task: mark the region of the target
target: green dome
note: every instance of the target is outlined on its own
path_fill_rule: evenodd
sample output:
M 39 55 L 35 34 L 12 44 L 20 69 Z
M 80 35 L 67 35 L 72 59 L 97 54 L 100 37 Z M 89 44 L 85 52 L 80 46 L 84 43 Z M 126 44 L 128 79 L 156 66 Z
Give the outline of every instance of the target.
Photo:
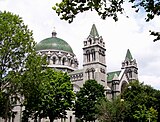
M 55 37 L 49 37 L 51 38 L 47 38 L 39 42 L 36 46 L 36 51 L 41 50 L 45 50 L 49 49 L 60 50 L 68 52 L 73 53 L 73 51 L 69 44 L 65 41 L 59 38 Z

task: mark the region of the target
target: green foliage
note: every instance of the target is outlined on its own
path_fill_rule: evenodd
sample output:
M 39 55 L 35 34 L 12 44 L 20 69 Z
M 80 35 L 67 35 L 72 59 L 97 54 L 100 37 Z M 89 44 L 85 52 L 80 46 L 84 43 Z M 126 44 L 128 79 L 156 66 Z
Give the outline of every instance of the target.
M 140 11 L 138 10 L 143 8 L 147 14 L 146 22 L 147 21 L 148 21 L 152 20 L 155 16 L 159 16 L 160 14 L 160 1 L 158 0 L 138 0 L 140 1 L 135 0 L 131 0 L 128 2 L 132 2 L 134 5 L 131 7 L 136 8 L 136 12 L 138 12 Z
M 3 117 L 5 115 L 3 114 L 5 111 L 5 105 L 6 99 L 4 93 L 0 91 L 0 107 L 1 113 L 0 111 L 0 116 Z
M 1 117 L 6 120 L 12 116 L 12 115 L 16 113 L 13 112 L 13 109 L 16 105 L 17 101 L 19 101 L 20 100 L 19 95 L 18 88 L 19 74 L 12 71 L 13 72 L 9 72 L 3 79 L 7 80 L 8 82 L 6 86 L 2 88 L 5 88 L 0 90 L 1 98 L 0 103 L 2 110 L 1 108 L 0 115 Z
M 112 18 L 116 21 L 118 20 L 117 13 L 123 13 L 123 11 L 124 11 L 122 6 L 124 2 L 123 0 L 86 0 L 64 0 L 61 2 L 56 4 L 53 8 L 60 17 L 61 14 L 61 19 L 67 20 L 70 22 L 72 22 L 75 17 L 78 13 L 90 10 L 95 10 L 102 19 L 106 19 L 106 17 L 114 17 Z M 147 21 L 149 21 L 155 17 L 155 15 L 159 16 L 160 14 L 160 1 L 156 0 L 138 0 L 140 1 L 134 0 L 129 0 L 129 2 L 133 3 L 132 8 L 136 8 L 135 12 L 139 12 L 140 11 L 138 10 L 143 8 L 147 14 L 146 22 Z
M 10 71 L 15 71 L 13 72 L 21 71 L 24 67 L 26 60 L 27 55 L 33 52 L 34 46 L 35 44 L 33 40 L 32 32 L 28 29 L 26 25 L 24 25 L 23 21 L 20 17 L 9 12 L 1 12 L 0 15 L 0 37 L 0 59 L 1 71 L 0 73 L 1 77 L 5 77 L 8 73 Z M 5 84 L 3 81 L 1 85 L 4 86 Z M 3 87 L 2 88 L 3 90 Z
M 97 108 L 98 112 L 97 116 L 99 121 L 104 122 L 116 122 L 123 121 L 124 119 L 126 109 L 127 111 L 128 106 L 127 102 L 122 99 L 119 97 L 116 98 L 112 100 L 104 99 L 100 100 L 99 104 L 97 104 Z
M 155 16 L 159 16 L 160 14 L 160 1 L 158 0 L 128 0 L 130 1 L 124 0 L 126 1 L 122 0 L 64 0 L 59 3 L 56 3 L 56 5 L 52 7 L 60 17 L 60 19 L 68 21 L 70 24 L 79 12 L 80 13 L 91 10 L 95 10 L 99 16 L 103 19 L 106 19 L 106 17 L 113 17 L 113 18 L 116 22 L 118 19 L 118 13 L 123 14 L 125 10 L 124 10 L 123 6 L 124 2 L 128 2 L 133 3 L 132 8 L 135 8 L 135 12 L 139 12 L 140 9 L 144 9 L 144 14 L 146 13 L 147 15 L 146 20 L 147 22 L 153 19 L 154 19 Z M 152 31 L 151 34 L 152 35 L 156 36 L 156 39 L 152 40 L 155 41 L 160 40 L 160 33 Z
M 160 32 L 150 31 L 151 33 L 149 34 L 157 37 L 153 40 L 155 42 L 159 40 L 160 40 Z
M 133 83 L 132 81 L 127 89 L 126 89 L 122 95 L 122 98 L 126 101 L 128 102 L 129 108 L 126 113 L 125 120 L 128 121 L 136 121 L 140 120 L 144 121 L 148 121 L 148 118 L 150 118 L 150 120 L 155 121 L 158 119 L 157 116 L 157 114 L 158 110 L 156 106 L 157 100 L 157 98 L 155 96 L 157 92 L 156 90 L 149 86 L 139 82 L 140 81 L 133 81 Z
M 68 20 L 69 23 L 71 23 L 77 14 L 83 12 L 90 10 L 95 10 L 102 19 L 105 19 L 107 17 L 114 17 L 112 18 L 116 21 L 118 20 L 117 13 L 122 13 L 123 11 L 123 9 L 121 5 L 123 4 L 123 0 L 107 0 L 109 1 L 103 0 L 64 0 L 61 2 L 56 4 L 53 8 L 59 16 L 61 15 L 60 19 Z
M 133 8 L 137 9 L 134 11 L 139 12 L 140 9 L 143 9 L 146 13 L 147 17 L 145 18 L 146 22 L 147 22 L 155 18 L 155 16 L 159 16 L 160 14 L 160 1 L 158 0 L 138 0 L 140 1 L 135 0 L 132 0 L 128 1 L 133 3 L 132 9 Z M 153 41 L 156 42 L 154 41 L 160 40 L 160 32 L 150 31 L 151 32 L 150 35 L 152 35 L 156 37 Z
M 23 121 L 28 118 L 30 117 L 33 118 L 39 114 L 34 111 L 39 111 L 39 108 L 41 104 L 41 85 L 42 79 L 43 77 L 42 72 L 46 65 L 46 58 L 38 55 L 35 54 L 37 53 L 33 53 L 28 56 L 27 61 L 25 66 L 25 70 L 21 76 L 20 81 L 20 94 L 24 96 L 24 100 L 22 101 L 21 102 L 22 105 L 25 106 L 25 110 L 26 109 L 23 113 Z
M 20 99 L 18 94 L 19 92 L 19 82 L 20 76 L 24 69 L 26 63 L 26 59 L 30 53 L 31 54 L 34 50 L 34 48 L 35 42 L 34 44 L 32 33 L 23 22 L 22 18 L 9 12 L 3 11 L 5 12 L 0 12 L 0 88 L 1 86 L 0 92 L 2 96 L 0 101 L 4 111 L 0 111 L 0 115 L 6 120 L 10 117 L 12 113 L 12 109 L 15 105 L 18 99 L 19 100 Z
M 80 119 L 88 121 L 92 121 L 96 119 L 97 109 L 96 110 L 96 105 L 100 99 L 104 98 L 104 87 L 101 85 L 96 82 L 98 81 L 92 80 L 87 80 L 83 86 L 84 87 L 80 88 L 80 91 L 76 93 L 77 99 L 75 103 L 75 113 L 76 117 L 78 117 Z
M 74 103 L 73 103 L 75 96 L 74 97 L 73 87 L 71 83 L 70 78 L 66 73 L 58 72 L 56 72 L 52 70 L 48 69 L 45 73 L 44 71 L 43 74 L 44 78 L 42 82 L 43 82 L 42 87 L 42 106 L 43 114 L 46 114 L 46 116 L 49 116 L 50 120 L 60 118 L 64 118 L 66 115 L 66 110 L 71 110 L 71 107 L 72 109 Z
M 160 121 L 160 91 L 158 89 L 154 95 L 155 98 L 157 99 L 155 103 L 154 102 L 155 106 L 155 107 L 158 113 L 158 121 Z
M 144 122 L 148 122 L 149 121 L 153 122 L 157 122 L 157 117 L 158 113 L 153 107 L 149 108 L 149 109 L 148 111 L 145 105 L 138 105 L 137 111 L 136 109 L 134 116 L 133 114 L 133 117 L 138 120 L 142 120 Z
M 51 69 L 47 69 L 42 71 L 37 74 L 36 73 L 37 77 L 36 77 L 33 75 L 30 85 L 32 84 L 31 88 L 28 89 L 25 99 L 25 104 L 24 104 L 26 109 L 24 112 L 25 115 L 36 119 L 38 115 L 41 118 L 48 117 L 50 117 L 49 118 L 51 122 L 55 119 L 60 118 L 64 118 L 66 115 L 66 110 L 71 110 L 73 106 L 73 102 L 75 98 L 72 85 L 69 77 L 66 73 L 58 72 L 59 71 L 54 71 Z M 29 81 L 30 79 L 31 78 L 27 79 Z M 26 80 L 25 83 L 27 83 Z M 28 87 L 29 86 L 25 87 L 28 88 Z

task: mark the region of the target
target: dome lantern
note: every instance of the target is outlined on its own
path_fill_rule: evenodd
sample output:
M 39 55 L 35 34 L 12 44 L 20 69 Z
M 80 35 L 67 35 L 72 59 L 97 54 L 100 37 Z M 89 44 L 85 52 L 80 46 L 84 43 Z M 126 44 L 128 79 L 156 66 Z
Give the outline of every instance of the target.
M 55 30 L 55 26 L 54 29 L 52 33 L 52 37 L 56 37 L 57 34 Z

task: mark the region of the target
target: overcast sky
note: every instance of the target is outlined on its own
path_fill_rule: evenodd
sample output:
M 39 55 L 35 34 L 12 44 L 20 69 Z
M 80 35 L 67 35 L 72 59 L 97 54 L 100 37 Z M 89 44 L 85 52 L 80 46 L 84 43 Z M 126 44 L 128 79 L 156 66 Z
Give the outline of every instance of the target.
M 94 12 L 87 12 L 77 15 L 73 23 L 69 24 L 65 21 L 60 20 L 57 14 L 52 10 L 52 6 L 57 2 L 59 2 L 62 0 L 0 0 L 0 10 L 2 11 L 6 10 L 19 15 L 23 19 L 25 24 L 28 25 L 29 29 L 33 30 L 34 38 L 37 43 L 46 38 L 51 37 L 51 33 L 55 27 L 56 28 L 57 36 L 58 37 L 63 39 L 69 43 L 77 57 L 79 62 L 79 68 L 82 68 L 83 55 L 82 54 L 83 41 L 88 37 L 92 24 L 96 24 L 98 32 L 103 38 L 106 44 L 106 52 L 107 72 L 121 69 L 121 64 L 125 57 L 127 49 L 130 49 L 132 56 L 137 60 L 139 71 L 138 69 L 139 75 L 139 80 L 144 83 L 152 86 L 157 89 L 160 89 L 160 42 L 153 42 L 154 37 L 149 35 L 149 30 L 155 30 L 160 31 L 160 18 L 156 17 L 153 21 L 146 23 L 144 19 L 145 17 L 144 12 L 143 14 L 142 10 L 140 14 L 135 14 L 133 9 L 130 9 L 129 4 L 125 4 L 125 15 L 119 15 L 119 22 L 114 22 L 114 20 L 110 18 L 103 20 Z M 126 18 L 127 15 L 130 18 Z

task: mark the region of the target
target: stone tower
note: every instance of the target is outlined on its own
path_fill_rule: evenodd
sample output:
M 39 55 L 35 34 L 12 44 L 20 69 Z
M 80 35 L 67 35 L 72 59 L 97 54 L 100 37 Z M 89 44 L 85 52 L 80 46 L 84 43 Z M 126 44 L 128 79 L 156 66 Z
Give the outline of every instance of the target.
M 117 74 L 114 74 L 114 76 L 112 80 L 112 98 L 113 98 L 119 95 L 120 94 L 119 87 L 119 82 L 120 84 L 119 79 Z
M 135 59 L 134 60 L 131 54 L 129 49 L 128 48 L 124 62 L 122 62 L 122 69 L 126 69 L 126 74 L 128 78 L 129 81 L 136 80 L 138 80 L 138 72 L 137 63 Z
M 102 36 L 99 36 L 98 32 L 96 28 L 95 24 L 93 24 L 89 35 L 85 42 L 84 40 L 83 55 L 83 77 L 84 75 L 83 82 L 87 81 L 85 80 L 94 79 L 99 83 L 105 87 L 107 86 L 106 72 L 106 68 L 105 53 L 106 49 L 105 48 L 105 42 L 103 40 Z

